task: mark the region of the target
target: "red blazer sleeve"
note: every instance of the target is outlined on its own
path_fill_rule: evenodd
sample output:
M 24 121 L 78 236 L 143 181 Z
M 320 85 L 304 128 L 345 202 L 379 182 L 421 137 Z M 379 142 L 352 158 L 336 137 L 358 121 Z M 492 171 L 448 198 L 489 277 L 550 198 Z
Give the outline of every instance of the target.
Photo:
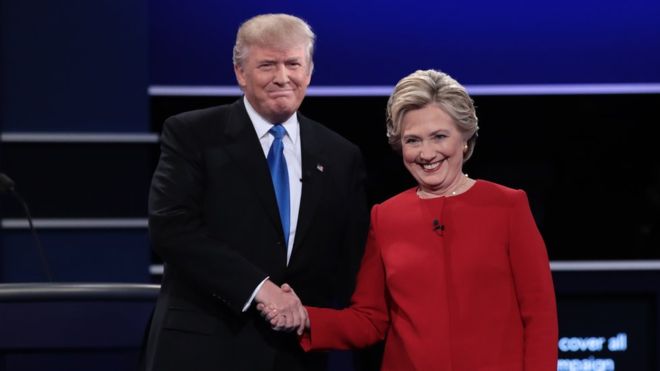
M 509 255 L 519 306 L 524 328 L 524 370 L 537 371 L 556 371 L 557 363 L 557 347 L 558 329 L 555 296 L 548 258 L 545 245 L 535 223 L 524 191 L 517 191 L 514 197 L 513 208 L 509 225 L 510 242 L 509 249 Z
M 314 350 L 345 349 L 362 348 L 384 339 L 389 325 L 388 305 L 386 297 L 385 274 L 379 246 L 374 232 L 376 225 L 377 205 L 372 209 L 371 218 L 371 224 L 366 247 L 357 278 L 356 287 L 351 299 L 350 307 L 341 310 L 313 307 L 306 307 L 309 315 L 311 327 L 300 339 L 300 343 L 305 351 Z

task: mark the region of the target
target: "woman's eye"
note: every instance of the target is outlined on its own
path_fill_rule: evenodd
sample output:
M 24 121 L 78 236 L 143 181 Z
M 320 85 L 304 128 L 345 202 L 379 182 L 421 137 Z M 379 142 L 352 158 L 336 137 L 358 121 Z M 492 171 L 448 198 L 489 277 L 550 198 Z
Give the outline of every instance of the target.
M 418 142 L 419 140 L 416 138 L 406 138 L 404 141 L 405 144 L 413 144 Z

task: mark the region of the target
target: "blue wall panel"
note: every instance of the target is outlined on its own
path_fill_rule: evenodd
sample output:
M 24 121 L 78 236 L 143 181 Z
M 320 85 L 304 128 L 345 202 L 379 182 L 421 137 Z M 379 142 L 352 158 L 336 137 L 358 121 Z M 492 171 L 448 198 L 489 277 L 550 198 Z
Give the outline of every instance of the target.
M 70 229 L 59 230 L 42 229 L 38 232 L 56 282 L 149 282 L 150 252 L 148 248 L 149 243 L 146 229 L 115 229 L 111 230 L 95 229 L 70 230 Z M 31 282 L 46 281 L 35 242 L 28 230 L 5 230 L 1 234 L 2 242 L 0 260 L 0 282 Z
M 497 1 L 348 1 L 317 2 L 244 0 L 239 2 L 150 0 L 150 84 L 165 85 L 236 85 L 230 58 L 236 31 L 241 22 L 259 13 L 284 12 L 298 15 L 309 22 L 318 36 L 314 85 L 392 85 L 402 77 L 418 68 L 436 68 L 444 70 L 466 84 L 628 83 L 660 81 L 660 2 L 648 0 L 612 1 L 585 0 Z
M 144 1 L 69 1 L 5 0 L 0 3 L 1 8 L 0 17 L 0 69 L 3 131 L 84 131 L 95 132 L 117 131 L 140 132 L 148 131 L 147 60 L 147 7 Z

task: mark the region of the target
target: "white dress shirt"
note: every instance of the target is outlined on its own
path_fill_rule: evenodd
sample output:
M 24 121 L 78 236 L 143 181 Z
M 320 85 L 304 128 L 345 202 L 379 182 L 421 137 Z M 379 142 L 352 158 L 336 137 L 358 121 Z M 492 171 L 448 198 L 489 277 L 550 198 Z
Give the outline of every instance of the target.
M 281 124 L 286 129 L 286 134 L 283 139 L 283 150 L 287 166 L 289 180 L 290 202 L 290 225 L 287 249 L 287 264 L 289 263 L 296 232 L 302 188 L 302 169 L 300 132 L 297 114 L 294 114 Z M 266 159 L 274 138 L 269 132 L 273 125 L 256 112 L 247 99 L 243 96 L 243 101 L 248 114 L 256 132 L 262 147 L 264 155 Z M 259 290 L 265 281 L 264 279 L 257 287 L 245 306 L 244 311 L 248 308 Z

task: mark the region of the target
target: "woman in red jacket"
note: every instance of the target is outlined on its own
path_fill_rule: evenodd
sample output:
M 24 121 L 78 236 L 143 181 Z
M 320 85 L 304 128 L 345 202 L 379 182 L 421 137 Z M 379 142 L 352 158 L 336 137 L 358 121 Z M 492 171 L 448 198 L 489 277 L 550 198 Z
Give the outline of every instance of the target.
M 469 178 L 461 168 L 473 153 L 478 130 L 477 119 L 472 100 L 463 86 L 446 74 L 432 70 L 414 72 L 399 82 L 389 100 L 387 129 L 389 141 L 393 148 L 402 154 L 404 164 L 419 184 L 372 208 L 368 242 L 350 307 L 342 310 L 306 307 L 309 315 L 308 328 L 300 338 L 304 350 L 346 349 L 363 347 L 385 339 L 382 370 L 523 371 L 556 371 L 558 335 L 555 298 L 545 245 L 533 219 L 525 192 L 486 181 Z M 277 317 L 277 311 L 262 307 L 264 314 L 276 328 L 282 329 L 282 319 Z

